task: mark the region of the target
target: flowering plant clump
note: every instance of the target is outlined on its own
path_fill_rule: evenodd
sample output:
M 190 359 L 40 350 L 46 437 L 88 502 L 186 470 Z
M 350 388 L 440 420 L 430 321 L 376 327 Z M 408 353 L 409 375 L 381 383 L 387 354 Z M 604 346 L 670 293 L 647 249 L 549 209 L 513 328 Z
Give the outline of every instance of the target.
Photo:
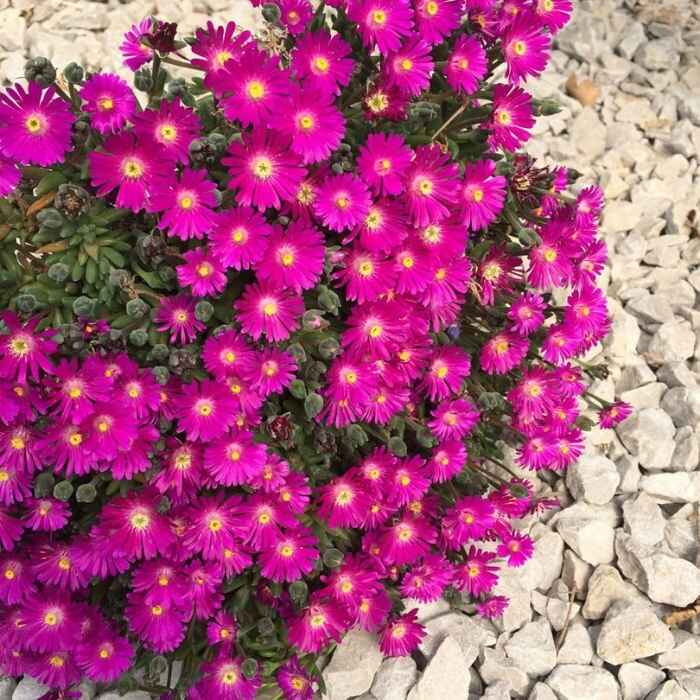
M 137 92 L 116 74 L 87 75 L 74 63 L 59 75 L 45 58 L 28 62 L 26 81 L 0 93 L 0 433 L 0 672 L 32 675 L 51 688 L 46 698 L 69 697 L 82 678 L 122 689 L 142 688 L 166 698 L 253 698 L 260 688 L 275 688 L 287 700 L 312 698 L 322 660 L 352 627 L 376 632 L 384 655 L 411 655 L 425 635 L 414 606 L 444 597 L 467 614 L 500 616 L 509 601 L 495 592 L 501 567 L 521 567 L 533 553 L 533 542 L 516 524 L 523 516 L 553 506 L 503 461 L 508 448 L 524 470 L 563 470 L 583 452 L 584 398 L 598 406 L 601 427 L 613 427 L 630 409 L 589 395 L 584 377 L 605 371 L 577 361 L 604 337 L 610 325 L 604 296 L 595 284 L 607 257 L 597 230 L 603 195 L 595 186 L 567 195 L 573 172 L 539 167 L 517 149 L 528 139 L 535 116 L 552 108 L 533 99 L 521 84 L 545 68 L 552 37 L 569 19 L 570 0 L 280 0 L 262 7 L 266 23 L 261 36 L 211 23 L 180 41 L 175 26 L 148 17 L 129 31 L 121 48 Z M 194 78 L 171 78 L 174 68 Z

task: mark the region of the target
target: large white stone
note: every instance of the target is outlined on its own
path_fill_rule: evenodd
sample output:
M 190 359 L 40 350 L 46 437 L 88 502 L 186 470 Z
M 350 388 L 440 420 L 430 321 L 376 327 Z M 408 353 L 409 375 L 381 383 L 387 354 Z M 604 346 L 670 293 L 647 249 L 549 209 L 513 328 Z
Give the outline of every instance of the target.
M 596 649 L 598 656 L 610 664 L 619 665 L 669 651 L 674 645 L 674 639 L 668 627 L 657 616 L 649 604 L 630 603 L 623 601 L 613 604 L 608 611 L 598 636 Z
M 618 700 L 618 686 L 614 676 L 607 670 L 591 666 L 574 664 L 558 666 L 550 675 L 545 682 L 553 690 L 559 700 Z
M 420 678 L 408 695 L 408 700 L 435 700 L 441 698 L 466 698 L 469 692 L 470 682 L 470 676 L 468 670 L 463 663 L 463 652 L 458 642 L 448 636 L 442 642 Z
M 25 676 L 19 682 L 12 696 L 12 700 L 37 700 L 47 693 L 49 689 L 45 686 L 29 676 Z
M 344 700 L 361 694 L 370 689 L 375 675 L 382 661 L 382 655 L 378 647 L 376 636 L 362 630 L 352 630 L 337 647 L 329 664 L 324 671 L 323 675 L 326 686 L 328 700 Z
M 592 620 L 603 619 L 612 604 L 621 601 L 629 602 L 643 600 L 643 597 L 633 585 L 623 580 L 619 572 L 615 567 L 608 565 L 601 565 L 595 569 L 588 582 L 588 592 L 582 611 L 583 616 L 587 619 Z
M 652 546 L 660 543 L 663 539 L 666 525 L 666 521 L 660 508 L 652 497 L 645 493 L 641 493 L 636 499 L 626 501 L 623 505 L 623 519 L 626 532 L 630 533 L 634 539 L 643 544 Z
M 621 665 L 617 676 L 621 686 L 623 700 L 642 700 L 660 684 L 666 677 L 663 672 L 648 665 L 637 662 L 632 662 Z
M 548 674 L 554 667 L 558 659 L 550 626 L 546 619 L 542 617 L 537 620 L 526 624 L 523 628 L 513 634 L 504 647 L 505 653 L 523 670 L 531 677 L 539 677 Z
M 648 408 L 633 414 L 617 428 L 617 433 L 624 445 L 632 455 L 638 458 L 641 466 L 648 469 L 661 468 L 667 468 L 674 450 L 674 438 L 676 430 L 671 418 L 666 412 L 659 408 Z
M 386 658 L 382 663 L 375 677 L 370 689 L 371 694 L 378 700 L 404 700 L 409 690 L 415 683 L 418 677 L 418 672 L 415 663 L 411 657 Z
M 496 641 L 495 634 L 478 624 L 470 616 L 460 613 L 454 612 L 430 620 L 425 623 L 426 635 L 420 644 L 419 649 L 428 657 L 432 657 L 442 643 L 448 636 L 459 645 L 462 652 L 462 664 L 466 669 L 473 664 L 483 646 L 492 646 Z
M 613 462 L 603 455 L 590 452 L 586 452 L 566 471 L 566 483 L 572 495 L 578 500 L 582 499 L 594 505 L 602 505 L 611 501 L 620 482 L 620 476 Z

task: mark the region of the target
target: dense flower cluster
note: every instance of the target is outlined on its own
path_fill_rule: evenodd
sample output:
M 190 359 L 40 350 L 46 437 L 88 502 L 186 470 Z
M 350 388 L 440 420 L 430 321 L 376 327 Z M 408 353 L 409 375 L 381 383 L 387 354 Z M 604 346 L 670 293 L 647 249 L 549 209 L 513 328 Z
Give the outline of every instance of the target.
M 414 605 L 446 597 L 469 613 L 498 617 L 509 603 L 497 590 L 500 568 L 523 566 L 534 544 L 515 522 L 553 504 L 503 461 L 508 444 L 523 470 L 563 470 L 582 454 L 585 400 L 596 403 L 602 428 L 613 427 L 630 413 L 625 403 L 610 404 L 588 394 L 586 375 L 599 371 L 577 361 L 602 340 L 610 327 L 605 298 L 595 283 L 607 257 L 596 228 L 604 201 L 596 186 L 569 196 L 570 172 L 536 167 L 519 149 L 543 108 L 522 86 L 546 66 L 552 37 L 569 19 L 570 0 L 325 0 L 278 0 L 265 6 L 266 34 L 258 39 L 230 24 L 203 27 L 186 43 L 176 41 L 174 26 L 148 18 L 127 33 L 121 50 L 146 103 L 116 74 L 84 75 L 74 64 L 56 86 L 34 81 L 0 93 L 0 204 L 9 224 L 2 232 L 5 302 L 0 349 L 0 671 L 32 675 L 61 694 L 82 679 L 170 693 L 159 673 L 177 658 L 184 663 L 176 691 L 194 699 L 252 699 L 261 686 L 277 684 L 286 700 L 311 699 L 317 674 L 315 659 L 355 626 L 376 633 L 384 655 L 413 653 L 425 635 Z M 170 65 L 197 70 L 199 81 L 166 81 Z

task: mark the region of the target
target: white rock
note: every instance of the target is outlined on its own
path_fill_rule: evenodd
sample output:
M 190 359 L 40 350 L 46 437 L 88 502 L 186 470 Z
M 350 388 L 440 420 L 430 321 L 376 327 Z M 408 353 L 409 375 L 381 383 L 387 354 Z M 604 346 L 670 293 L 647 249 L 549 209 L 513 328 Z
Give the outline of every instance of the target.
M 517 569 L 506 568 L 502 572 L 498 583 L 494 590 L 497 595 L 505 595 L 510 601 L 502 616 L 494 621 L 499 630 L 506 631 L 513 631 L 522 627 L 525 623 L 530 621 L 532 615 L 530 606 L 531 592 L 523 584 L 519 577 Z
M 623 531 L 618 531 L 615 541 L 615 548 L 618 558 L 618 564 L 623 574 L 638 588 L 648 595 L 652 601 L 680 607 L 688 606 L 700 597 L 700 569 L 691 563 L 654 548 L 641 545 Z
M 613 497 L 620 482 L 620 477 L 614 463 L 606 457 L 600 454 L 586 452 L 566 471 L 566 483 L 572 495 L 578 500 L 582 499 L 594 505 L 602 505 L 609 502 Z
M 504 647 L 507 656 L 515 662 L 517 666 L 523 670 L 531 677 L 538 677 L 546 675 L 553 669 L 557 662 L 557 655 L 550 626 L 544 617 L 527 624 L 521 629 L 514 633 Z
M 667 390 L 667 386 L 659 382 L 654 382 L 625 391 L 620 393 L 620 399 L 630 404 L 634 409 L 639 410 L 658 407 L 662 398 Z
M 665 652 L 673 648 L 675 640 L 668 627 L 656 615 L 650 605 L 620 601 L 613 604 L 608 611 L 597 639 L 596 651 L 599 657 L 612 665 L 619 665 Z
M 362 630 L 351 630 L 336 649 L 330 662 L 323 674 L 327 690 L 328 700 L 344 700 L 363 693 L 370 689 L 375 675 L 382 661 L 382 655 L 379 650 L 376 637 Z
M 404 700 L 409 690 L 415 683 L 418 677 L 418 672 L 415 663 L 411 657 L 398 657 L 394 658 L 388 658 L 383 661 L 375 677 L 370 689 L 371 694 L 378 700 Z
M 572 142 L 577 146 L 580 152 L 584 154 L 589 158 L 594 158 L 601 155 L 605 151 L 606 137 L 606 129 L 595 110 L 589 107 L 582 109 L 569 128 L 569 131 Z M 630 229 L 619 229 L 622 230 L 631 230 L 632 226 Z
M 677 671 L 671 673 L 673 679 L 677 681 L 682 688 L 693 698 L 700 698 L 700 671 L 694 670 L 688 671 Z
M 697 502 L 700 497 L 700 492 L 697 475 L 684 472 L 677 472 L 673 473 L 661 473 L 653 474 L 640 478 L 640 488 L 656 500 L 660 502 L 673 503 L 690 503 Z
M 624 581 L 616 568 L 608 565 L 601 565 L 595 569 L 588 582 L 588 593 L 582 611 L 583 617 L 590 620 L 603 619 L 611 605 L 620 601 L 632 602 L 643 598 L 633 585 Z
M 49 689 L 45 686 L 29 676 L 25 676 L 19 682 L 12 696 L 12 700 L 37 700 L 47 693 Z
M 673 320 L 662 324 L 653 336 L 645 355 L 649 362 L 659 364 L 687 359 L 693 356 L 696 342 L 696 337 L 689 322 Z
M 676 680 L 669 680 L 658 687 L 647 696 L 645 700 L 697 700 L 691 697 L 680 685 Z
M 689 471 L 693 471 L 697 468 L 700 461 L 700 442 L 697 435 L 690 426 L 679 428 L 676 435 L 676 446 L 674 450 L 670 465 L 670 469 L 674 470 Z
M 607 204 L 604 211 L 602 225 L 604 231 L 612 234 L 630 231 L 635 228 L 641 219 L 642 213 L 640 209 L 630 202 L 624 201 L 612 201 Z
M 682 507 L 668 520 L 664 535 L 664 543 L 678 556 L 693 561 L 697 561 L 698 551 L 698 530 L 696 510 L 695 504 L 687 504 Z
M 674 448 L 675 425 L 669 415 L 659 408 L 648 408 L 633 414 L 618 427 L 617 434 L 624 445 L 632 455 L 638 458 L 641 466 L 647 468 L 663 468 L 667 467 Z
M 3 10 L 0 16 L 0 47 L 4 53 L 17 52 L 23 51 L 25 47 L 26 37 L 26 20 L 22 15 L 19 9 L 8 8 Z
M 433 618 L 446 614 L 450 611 L 450 606 L 448 602 L 442 598 L 430 603 L 422 603 L 414 599 L 403 599 L 407 610 L 417 609 L 417 620 L 422 624 Z
M 12 700 L 13 693 L 18 683 L 12 678 L 6 677 L 0 677 L 0 700 Z
M 695 429 L 700 423 L 700 387 L 675 387 L 668 390 L 661 403 L 661 407 L 669 414 L 677 426 L 688 426 Z
M 564 554 L 561 576 L 562 580 L 569 590 L 576 590 L 578 597 L 583 597 L 587 589 L 589 579 L 593 571 L 593 567 L 582 559 L 568 548 Z
M 561 572 L 564 544 L 560 535 L 544 527 L 541 533 L 536 534 L 534 530 L 530 533 L 534 541 L 534 548 L 533 555 L 519 570 L 522 581 L 529 580 L 525 587 L 532 590 L 536 589 L 546 591 L 559 576 Z
M 620 482 L 619 491 L 624 494 L 636 493 L 638 490 L 641 473 L 639 469 L 639 462 L 637 458 L 627 454 L 625 454 L 616 461 L 616 467 L 620 476 Z
M 645 493 L 641 493 L 636 499 L 626 501 L 623 505 L 623 518 L 625 529 L 634 539 L 643 544 L 653 546 L 662 541 L 666 525 L 666 521 L 660 508 L 652 497 Z
M 152 700 L 150 694 L 144 691 L 132 691 L 122 695 L 115 692 L 108 692 L 97 697 L 96 700 Z
M 645 664 L 637 662 L 630 662 L 620 666 L 618 677 L 621 687 L 623 700 L 642 700 L 660 684 L 666 678 L 665 674 L 661 671 Z
M 546 681 L 547 685 L 553 690 L 559 700 L 618 700 L 618 686 L 613 675 L 609 671 L 596 667 L 572 664 L 559 666 L 552 672 Z
M 612 360 L 624 365 L 630 358 L 634 358 L 641 333 L 637 320 L 633 315 L 625 311 L 619 302 L 610 298 L 608 306 L 612 324 L 610 332 L 603 342 L 603 344 Z
M 458 642 L 450 637 L 446 637 L 439 647 L 435 655 L 429 662 L 421 677 L 408 695 L 408 700 L 435 700 L 439 698 L 465 698 L 469 692 L 470 676 L 463 664 L 463 654 Z
M 591 637 L 586 626 L 582 623 L 581 618 L 577 618 L 568 626 L 564 640 L 557 654 L 557 665 L 568 664 L 590 664 L 593 657 L 594 651 Z
M 660 654 L 656 661 L 660 667 L 674 671 L 691 669 L 700 666 L 700 642 L 696 636 L 681 630 L 672 630 L 676 645 L 673 649 L 664 653 Z
M 482 700 L 510 700 L 511 696 L 511 686 L 507 681 L 503 680 L 488 686 L 486 690 L 482 696 Z
M 454 612 L 432 619 L 425 623 L 426 636 L 421 642 L 419 648 L 429 658 L 433 656 L 441 644 L 448 636 L 459 645 L 462 652 L 462 665 L 466 668 L 472 665 L 479 653 L 480 647 L 495 644 L 496 640 L 495 635 L 475 622 L 470 616 Z
M 570 547 L 585 561 L 593 565 L 612 562 L 614 557 L 613 545 L 614 541 L 614 533 L 613 526 L 601 517 L 605 511 L 603 506 L 590 506 L 586 504 L 580 503 L 557 514 L 556 519 L 556 530 Z
M 503 680 L 507 680 L 516 694 L 521 696 L 527 693 L 531 683 L 530 676 L 511 659 L 505 656 L 502 650 L 485 648 L 481 655 L 481 662 L 479 666 L 479 673 L 484 682 L 488 684 Z
M 557 700 L 557 697 L 551 689 L 545 684 L 540 682 L 535 685 L 529 695 L 527 700 Z

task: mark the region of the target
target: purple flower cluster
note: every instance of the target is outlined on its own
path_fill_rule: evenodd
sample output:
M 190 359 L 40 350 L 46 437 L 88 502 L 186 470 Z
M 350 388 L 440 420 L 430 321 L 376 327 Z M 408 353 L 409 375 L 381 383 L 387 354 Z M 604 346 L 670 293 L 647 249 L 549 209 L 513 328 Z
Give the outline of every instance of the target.
M 579 420 L 587 385 L 575 360 L 602 340 L 610 326 L 604 295 L 595 284 L 607 257 L 598 230 L 603 195 L 595 186 L 566 198 L 567 171 L 543 171 L 515 152 L 529 137 L 534 121 L 533 100 L 520 84 L 545 69 L 552 35 L 566 23 L 570 0 L 327 0 L 351 20 L 365 50 L 355 53 L 341 35 L 310 25 L 315 15 L 308 0 L 278 0 L 281 26 L 289 37 L 290 52 L 276 53 L 231 23 L 197 30 L 190 60 L 217 104 L 217 117 L 238 129 L 216 171 L 190 161 L 190 145 L 206 133 L 197 110 L 174 98 L 140 109 L 134 92 L 116 75 L 92 75 L 75 96 L 101 143 L 86 156 L 93 193 L 136 215 L 154 217 L 176 250 L 178 292 L 160 299 L 152 319 L 174 347 L 198 343 L 202 364 L 195 378 L 161 380 L 123 351 L 65 357 L 50 328 L 5 312 L 0 356 L 0 670 L 11 675 L 29 673 L 53 688 L 68 688 L 84 677 L 109 684 L 133 666 L 137 648 L 169 655 L 200 630 L 209 650 L 188 698 L 247 700 L 262 686 L 262 670 L 246 666 L 240 623 L 228 602 L 232 582 L 253 573 L 256 603 L 280 619 L 287 651 L 273 673 L 286 700 L 309 700 L 315 691 L 307 655 L 316 655 L 355 626 L 378 634 L 381 651 L 390 656 L 411 654 L 426 634 L 414 611 L 396 603 L 399 598 L 428 603 L 458 591 L 485 617 L 500 616 L 509 601 L 495 592 L 501 567 L 521 567 L 533 553 L 533 541 L 516 527 L 519 518 L 555 504 L 537 497 L 528 481 L 495 476 L 487 468 L 496 456 L 470 446 L 484 431 L 507 428 L 517 439 L 517 462 L 527 470 L 566 469 L 584 450 Z M 59 164 L 71 148 L 72 106 L 51 89 L 32 83 L 0 93 L 0 197 L 20 183 L 20 166 Z M 326 355 L 312 429 L 340 435 L 355 428 L 378 439 L 319 482 L 294 450 L 295 432 L 269 409 L 288 399 L 316 335 L 332 327 L 337 341 Z M 462 104 L 450 118 L 457 127 L 463 114 L 483 137 L 483 147 L 473 159 L 455 157 L 441 127 L 429 140 L 417 141 L 402 127 L 416 101 L 436 84 L 452 90 Z M 117 485 L 89 516 L 77 522 L 70 493 L 64 500 L 38 492 L 39 475 L 46 471 L 84 486 Z M 153 19 L 132 27 L 121 46 L 126 65 L 134 71 L 155 59 Z M 123 612 L 108 620 L 104 597 L 117 579 L 129 589 Z M 526 209 L 535 243 L 525 249 L 513 245 L 526 226 L 505 211 L 512 201 Z M 226 325 L 217 327 L 196 312 L 202 297 L 226 306 Z M 613 427 L 630 413 L 620 402 L 601 407 L 600 426 Z M 329 565 L 321 554 L 340 532 L 345 543 L 343 561 Z M 504 409 L 494 413 L 480 396 L 493 379 Z M 488 85 L 497 51 L 506 63 L 505 82 Z M 462 487 L 469 475 L 488 478 L 480 496 Z M 337 157 L 348 142 L 356 144 L 349 169 Z M 563 307 L 552 304 L 553 288 L 569 290 Z M 415 441 L 391 433 L 398 418 Z M 309 591 L 300 604 L 292 590 L 297 581 Z M 495 243 L 488 235 L 495 224 L 508 232 Z M 330 321 L 313 303 L 320 299 L 334 318 Z M 360 114 L 366 131 L 349 129 Z M 354 78 L 370 64 L 368 80 Z M 233 282 L 243 290 L 226 298 Z

